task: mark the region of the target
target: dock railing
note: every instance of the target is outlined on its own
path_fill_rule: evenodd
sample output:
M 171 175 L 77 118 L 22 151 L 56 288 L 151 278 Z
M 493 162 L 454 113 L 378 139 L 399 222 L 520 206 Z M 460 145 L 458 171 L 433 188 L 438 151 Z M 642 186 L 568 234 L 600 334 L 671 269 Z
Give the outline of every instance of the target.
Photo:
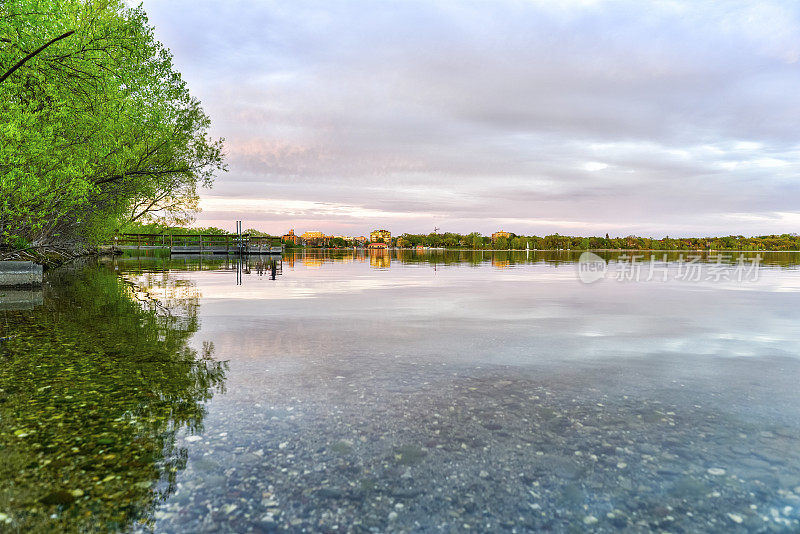
M 169 248 L 172 252 L 211 253 L 229 253 L 274 252 L 283 247 L 280 237 L 264 236 L 252 236 L 248 234 L 157 234 L 125 233 L 115 236 L 114 245 L 120 248 L 131 249 L 154 249 Z

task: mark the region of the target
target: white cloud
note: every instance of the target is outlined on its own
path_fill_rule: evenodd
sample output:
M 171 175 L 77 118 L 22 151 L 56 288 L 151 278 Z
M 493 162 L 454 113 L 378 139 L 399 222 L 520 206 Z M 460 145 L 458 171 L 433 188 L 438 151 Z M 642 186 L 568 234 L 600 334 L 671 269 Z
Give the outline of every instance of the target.
M 583 165 L 584 169 L 588 171 L 595 171 L 602 170 L 608 168 L 608 164 L 603 163 L 599 162 L 588 162 Z
M 400 212 L 366 208 L 362 206 L 327 202 L 320 202 L 286 199 L 254 198 L 247 199 L 237 198 L 211 197 L 207 196 L 201 199 L 200 206 L 203 211 L 240 213 L 244 215 L 263 215 L 306 218 L 314 216 L 337 217 L 346 216 L 350 218 L 365 219 L 399 219 L 430 218 L 431 214 L 415 212 Z
M 794 64 L 800 52 L 800 4 L 792 1 L 721 2 L 611 0 L 607 1 L 489 0 L 470 2 L 299 0 L 292 3 L 195 0 L 144 0 L 158 35 L 175 53 L 176 63 L 212 117 L 215 134 L 227 137 L 231 170 L 204 199 L 199 225 L 230 219 L 238 211 L 277 225 L 352 226 L 354 232 L 368 231 L 374 218 L 403 231 L 430 231 L 433 221 L 448 230 L 491 232 L 500 220 L 543 231 L 572 228 L 577 232 L 601 234 L 612 229 L 640 234 L 788 232 L 791 219 L 772 216 L 791 212 L 800 200 L 796 132 L 800 117 L 800 73 Z

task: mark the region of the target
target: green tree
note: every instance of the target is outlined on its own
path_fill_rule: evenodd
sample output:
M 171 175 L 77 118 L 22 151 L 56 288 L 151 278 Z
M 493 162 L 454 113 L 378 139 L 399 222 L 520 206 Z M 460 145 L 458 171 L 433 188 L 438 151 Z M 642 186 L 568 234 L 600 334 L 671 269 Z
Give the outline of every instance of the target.
M 525 247 L 525 241 L 523 238 L 519 237 L 514 237 L 509 240 L 510 246 L 510 248 L 518 250 L 524 249 Z
M 473 249 L 483 249 L 483 239 L 480 233 L 475 232 L 468 235 L 469 241 Z
M 431 233 L 425 236 L 424 243 L 425 245 L 431 247 L 438 247 L 442 245 L 442 236 L 435 233 Z
M 449 233 L 445 233 L 442 239 L 442 245 L 448 248 L 454 248 L 459 245 L 460 237 L 458 234 Z
M 224 169 L 221 141 L 208 137 L 209 120 L 196 99 L 192 98 L 179 74 L 174 70 L 170 53 L 155 37 L 142 8 L 128 8 L 119 0 L 64 0 L 56 3 L 34 0 L 6 0 L 0 4 L 0 247 L 23 243 L 39 246 L 80 244 L 103 238 L 128 221 L 189 222 L 197 208 L 198 186 L 210 186 L 215 171 Z

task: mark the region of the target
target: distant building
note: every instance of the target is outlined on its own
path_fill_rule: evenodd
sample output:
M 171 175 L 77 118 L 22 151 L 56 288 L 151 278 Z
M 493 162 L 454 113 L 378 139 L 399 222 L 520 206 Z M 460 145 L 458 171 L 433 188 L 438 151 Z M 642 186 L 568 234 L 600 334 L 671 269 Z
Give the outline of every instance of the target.
M 357 246 L 358 245 L 362 246 L 366 244 L 367 242 L 367 237 L 363 236 L 358 236 L 354 238 L 354 241 Z
M 301 236 L 302 239 L 307 240 L 323 239 L 325 237 L 324 236 L 323 232 L 319 231 L 306 231 L 308 232 L 304 232 Z
M 294 245 L 299 245 L 302 241 L 301 237 L 295 234 L 292 228 L 288 233 L 283 235 L 281 239 L 285 243 L 290 242 Z
M 396 247 L 400 248 L 404 247 L 407 243 L 406 244 L 406 240 L 401 237 L 397 237 L 399 238 L 396 238 Z
M 313 246 L 320 246 L 324 245 L 326 236 L 320 231 L 306 231 L 301 236 L 302 240 L 308 245 Z
M 381 242 L 387 245 L 391 245 L 391 233 L 386 230 L 382 229 L 380 230 L 375 230 L 370 233 L 370 239 L 371 243 L 377 243 Z
M 492 242 L 494 242 L 498 239 L 503 238 L 509 239 L 512 235 L 513 234 L 501 230 L 492 234 Z
M 381 242 L 371 242 L 373 243 L 369 243 L 368 248 L 372 250 L 378 249 L 382 250 L 383 249 L 387 249 L 388 247 L 387 243 Z

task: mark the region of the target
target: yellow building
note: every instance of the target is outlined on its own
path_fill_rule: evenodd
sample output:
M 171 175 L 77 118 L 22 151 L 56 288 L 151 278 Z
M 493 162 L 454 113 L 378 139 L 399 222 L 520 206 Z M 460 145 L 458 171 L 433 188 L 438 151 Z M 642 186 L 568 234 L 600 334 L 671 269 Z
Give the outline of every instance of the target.
M 494 243 L 497 239 L 501 238 L 505 238 L 507 239 L 511 237 L 511 233 L 507 232 L 501 230 L 492 234 L 492 240 Z
M 373 243 L 381 242 L 385 243 L 390 246 L 391 242 L 391 233 L 386 230 L 382 229 L 380 230 L 375 230 L 370 233 L 370 241 Z
M 406 244 L 405 240 L 401 237 L 397 237 L 399 238 L 396 238 L 396 247 L 401 248 L 405 246 Z
M 305 244 L 309 246 L 324 246 L 326 241 L 326 236 L 320 231 L 307 231 L 300 236 Z
M 304 232 L 301 236 L 302 239 L 307 240 L 323 239 L 325 237 L 324 236 L 323 232 L 319 231 L 306 231 L 308 232 Z

